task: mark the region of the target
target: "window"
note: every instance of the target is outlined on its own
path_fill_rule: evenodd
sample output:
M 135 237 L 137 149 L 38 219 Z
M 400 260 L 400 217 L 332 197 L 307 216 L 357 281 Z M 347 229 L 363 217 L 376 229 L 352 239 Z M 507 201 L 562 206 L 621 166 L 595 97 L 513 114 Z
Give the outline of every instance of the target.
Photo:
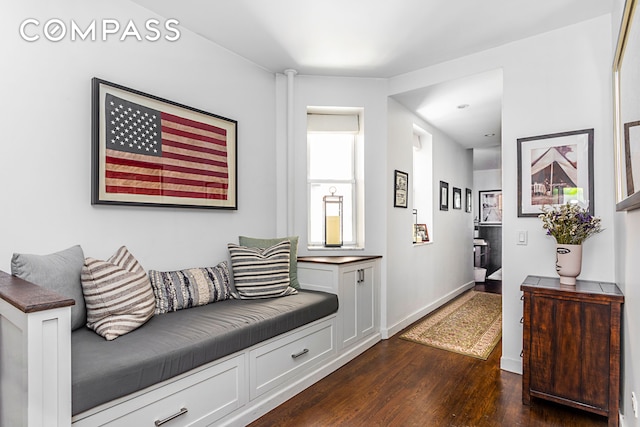
M 360 114 L 346 114 L 308 113 L 307 139 L 308 217 L 308 244 L 310 248 L 319 248 L 324 246 L 324 222 L 323 197 L 331 194 L 331 187 L 335 187 L 335 194 L 343 197 L 342 221 L 343 225 L 343 247 L 354 248 L 362 245 L 362 210 L 361 193 L 363 188 L 360 163 L 362 148 L 359 120 Z
M 414 243 L 424 243 L 423 236 L 428 238 L 428 241 L 433 241 L 433 210 L 432 171 L 433 167 L 432 162 L 432 135 L 417 126 L 414 126 L 413 135 L 413 168 L 412 193 L 414 220 L 418 230 L 422 231 L 422 224 L 426 230 L 417 234 L 414 231 Z

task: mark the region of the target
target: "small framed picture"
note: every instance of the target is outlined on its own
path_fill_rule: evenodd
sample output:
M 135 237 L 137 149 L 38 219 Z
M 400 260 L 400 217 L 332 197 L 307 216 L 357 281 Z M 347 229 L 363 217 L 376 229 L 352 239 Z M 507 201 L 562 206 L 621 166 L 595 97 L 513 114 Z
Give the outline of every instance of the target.
M 449 200 L 449 186 L 448 182 L 440 181 L 440 210 L 447 211 L 448 211 L 449 207 L 448 198 Z
M 479 204 L 480 224 L 502 224 L 502 190 L 491 190 L 489 191 L 479 191 Z
M 470 213 L 472 210 L 472 190 L 468 188 L 466 188 L 465 193 L 465 197 L 466 201 L 465 206 L 465 212 Z
M 453 187 L 453 209 L 457 209 L 460 210 L 462 205 L 461 200 L 461 189 L 456 187 Z
M 407 208 L 408 204 L 408 173 L 396 170 L 394 172 L 394 207 Z
M 429 242 L 429 236 L 426 224 L 413 224 L 414 229 L 413 236 L 414 243 Z

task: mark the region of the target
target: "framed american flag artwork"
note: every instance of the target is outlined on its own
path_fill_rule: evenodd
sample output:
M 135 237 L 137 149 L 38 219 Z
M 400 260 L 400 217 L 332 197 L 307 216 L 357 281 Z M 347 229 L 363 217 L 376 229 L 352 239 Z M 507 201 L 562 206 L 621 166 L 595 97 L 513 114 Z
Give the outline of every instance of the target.
M 92 204 L 142 205 L 223 209 L 237 210 L 237 121 L 183 105 L 99 79 L 95 77 L 92 81 Z

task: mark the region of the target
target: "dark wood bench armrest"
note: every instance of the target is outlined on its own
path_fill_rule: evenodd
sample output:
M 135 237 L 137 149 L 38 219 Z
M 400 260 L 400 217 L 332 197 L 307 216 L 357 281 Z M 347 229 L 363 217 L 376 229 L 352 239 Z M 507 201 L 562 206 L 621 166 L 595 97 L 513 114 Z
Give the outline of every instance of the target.
M 19 278 L 2 271 L 0 271 L 0 297 L 24 313 L 30 313 L 75 305 L 75 300 L 63 296 L 55 292 Z

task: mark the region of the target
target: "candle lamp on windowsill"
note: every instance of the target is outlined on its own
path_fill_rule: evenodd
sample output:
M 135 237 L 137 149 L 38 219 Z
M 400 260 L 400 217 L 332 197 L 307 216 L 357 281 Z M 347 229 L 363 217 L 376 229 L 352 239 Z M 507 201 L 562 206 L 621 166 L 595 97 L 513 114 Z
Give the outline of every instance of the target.
M 323 201 L 325 225 L 324 247 L 341 247 L 343 244 L 343 220 L 342 216 L 343 212 L 343 197 L 335 194 L 336 188 L 332 186 L 328 189 L 331 194 L 323 197 Z

